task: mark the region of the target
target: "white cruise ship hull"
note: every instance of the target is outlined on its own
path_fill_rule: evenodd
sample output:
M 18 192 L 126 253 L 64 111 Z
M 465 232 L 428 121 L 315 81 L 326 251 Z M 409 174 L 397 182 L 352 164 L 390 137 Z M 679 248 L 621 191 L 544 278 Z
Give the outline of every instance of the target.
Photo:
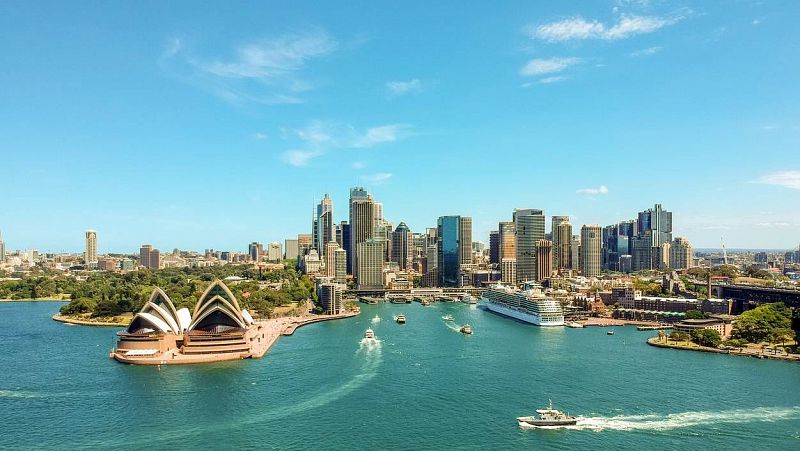
M 564 323 L 563 319 L 559 321 L 542 321 L 539 315 L 531 314 L 522 312 L 491 301 L 487 299 L 483 298 L 484 303 L 483 304 L 486 308 L 493 312 L 509 317 L 528 323 L 539 326 L 563 326 Z

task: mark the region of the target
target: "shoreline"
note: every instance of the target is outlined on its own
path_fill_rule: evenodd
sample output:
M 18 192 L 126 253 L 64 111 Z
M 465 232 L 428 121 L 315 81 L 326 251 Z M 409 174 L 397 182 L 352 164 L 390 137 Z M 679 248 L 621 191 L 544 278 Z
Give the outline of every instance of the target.
M 652 337 L 646 340 L 648 345 L 661 348 L 711 353 L 723 354 L 735 356 L 746 357 L 769 360 L 778 360 L 796 362 L 800 362 L 800 355 L 793 354 L 783 355 L 763 353 L 744 352 L 740 351 L 713 348 L 700 346 L 690 347 L 675 343 L 671 344 L 667 342 L 660 341 L 658 337 Z
M 0 302 L 68 302 L 71 300 L 67 299 L 44 298 L 32 299 L 8 299 L 4 298 L 0 300 Z
M 124 323 L 120 322 L 110 321 L 95 321 L 80 319 L 73 318 L 65 316 L 58 314 L 54 314 L 51 318 L 55 321 L 67 324 L 86 326 L 105 327 L 126 327 L 131 319 L 126 320 Z

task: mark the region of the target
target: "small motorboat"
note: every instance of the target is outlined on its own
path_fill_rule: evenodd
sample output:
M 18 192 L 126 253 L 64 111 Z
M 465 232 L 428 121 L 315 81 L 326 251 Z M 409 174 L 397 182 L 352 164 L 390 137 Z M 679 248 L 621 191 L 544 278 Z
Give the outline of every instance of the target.
M 404 324 L 406 323 L 406 319 L 405 315 L 401 314 L 399 314 L 396 318 L 396 322 L 399 324 Z
M 576 425 L 577 423 L 577 418 L 561 411 L 554 409 L 550 400 L 548 407 L 545 409 L 536 410 L 538 415 L 532 416 L 518 417 L 517 419 L 519 423 L 537 427 L 558 427 Z
M 364 337 L 365 339 L 369 339 L 371 340 L 375 338 L 374 331 L 370 328 L 368 328 L 365 332 Z
M 468 324 L 464 324 L 459 330 L 462 334 L 471 335 L 473 332 L 470 325 Z
M 454 317 L 451 315 L 450 314 L 442 316 L 442 319 L 446 321 L 454 321 Z
M 607 335 L 614 335 L 615 331 L 614 333 L 614 330 L 609 330 L 608 332 L 607 330 Z

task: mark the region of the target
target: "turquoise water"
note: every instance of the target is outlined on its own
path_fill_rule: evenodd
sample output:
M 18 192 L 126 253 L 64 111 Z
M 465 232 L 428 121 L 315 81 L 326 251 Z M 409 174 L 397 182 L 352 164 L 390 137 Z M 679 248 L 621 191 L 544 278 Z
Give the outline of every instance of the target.
M 796 364 L 654 348 L 643 343 L 653 332 L 638 332 L 633 328 L 616 328 L 615 336 L 606 336 L 606 329 L 539 329 L 462 304 L 364 306 L 358 318 L 320 323 L 299 329 L 292 337 L 282 337 L 265 358 L 201 366 L 141 367 L 121 365 L 106 358 L 116 329 L 69 326 L 49 320 L 59 303 L 1 303 L 0 310 L 0 448 L 190 449 L 203 447 L 230 449 L 485 449 L 489 448 L 606 449 L 657 447 L 661 449 L 800 449 L 800 366 Z M 531 414 L 550 398 L 557 407 L 585 418 L 579 428 L 563 430 L 521 430 L 514 417 Z M 464 337 L 440 318 L 449 312 L 459 324 L 470 322 L 476 335 Z M 381 343 L 375 346 L 360 345 L 365 328 L 372 327 Z M 403 312 L 409 320 L 405 326 L 396 325 L 391 316 Z M 377 313 L 382 321 L 371 323 Z

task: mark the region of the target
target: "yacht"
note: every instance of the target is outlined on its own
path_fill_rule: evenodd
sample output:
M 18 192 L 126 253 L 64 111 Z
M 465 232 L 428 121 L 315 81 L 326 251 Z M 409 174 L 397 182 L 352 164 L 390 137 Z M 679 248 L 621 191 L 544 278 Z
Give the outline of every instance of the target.
M 486 290 L 482 296 L 483 304 L 490 311 L 538 326 L 564 326 L 564 313 L 561 304 L 557 301 L 541 294 L 541 291 L 533 288 L 527 288 L 522 290 L 500 284 L 496 284 Z
M 538 415 L 534 416 L 517 417 L 517 419 L 520 424 L 525 424 L 538 427 L 555 427 L 568 426 L 577 424 L 577 418 L 555 409 L 553 408 L 551 399 L 548 406 L 546 409 L 535 410 Z
M 422 306 L 430 306 L 431 304 L 431 302 L 430 301 L 426 299 L 422 299 L 420 302 Z
M 450 314 L 442 316 L 442 319 L 446 321 L 454 321 L 454 317 L 451 315 Z
M 365 331 L 364 338 L 367 339 L 373 339 L 375 338 L 374 333 L 374 331 L 370 328 L 369 328 Z
M 569 322 L 565 324 L 565 325 L 570 328 L 582 328 L 586 327 L 582 324 L 577 322 Z
M 471 335 L 473 333 L 470 325 L 469 324 L 465 324 L 458 330 L 462 333 L 467 335 Z
M 607 330 L 607 335 L 614 335 L 615 331 L 614 333 L 614 330 L 609 330 L 608 332 Z
M 404 324 L 406 323 L 406 319 L 405 315 L 401 314 L 399 314 L 396 318 L 396 322 L 399 324 Z

